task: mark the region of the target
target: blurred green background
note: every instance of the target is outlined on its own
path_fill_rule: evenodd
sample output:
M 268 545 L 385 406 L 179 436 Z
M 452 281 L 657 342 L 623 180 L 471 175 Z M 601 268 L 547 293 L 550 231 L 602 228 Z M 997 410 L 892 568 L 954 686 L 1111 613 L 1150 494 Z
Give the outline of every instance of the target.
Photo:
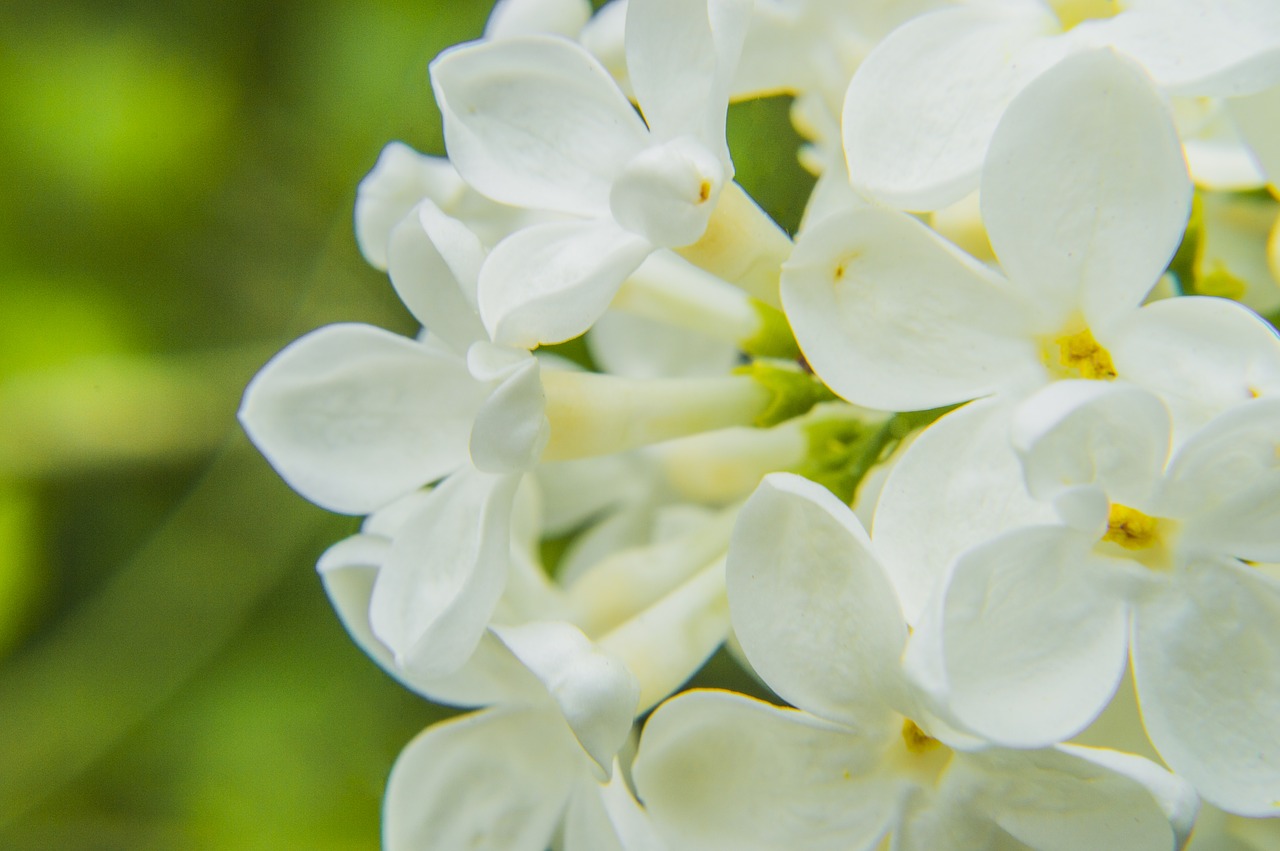
M 0 4 L 0 849 L 376 849 L 382 785 L 395 754 L 438 712 L 392 683 L 353 646 L 331 612 L 311 565 L 327 544 L 354 530 L 357 521 L 316 510 L 284 487 L 242 437 L 233 419 L 243 385 L 272 353 L 309 328 L 342 318 L 412 331 L 385 278 L 364 265 L 354 248 L 350 213 L 356 185 L 390 138 L 440 153 L 438 117 L 427 85 L 426 64 L 443 47 L 479 34 L 489 3 L 449 0 L 153 2 L 7 2 Z
M 354 247 L 350 215 L 356 185 L 391 138 L 443 152 L 425 68 L 437 51 L 481 32 L 489 0 L 285 0 L 35 2 L 0 3 L 0 848 L 9 851 L 108 849 L 376 849 L 380 800 L 387 772 L 400 747 L 441 712 L 397 687 L 356 649 L 333 616 L 312 566 L 326 545 L 355 530 L 357 519 L 331 516 L 290 493 L 243 438 L 233 418 L 243 386 L 268 357 L 299 334 L 332 320 L 365 321 L 407 333 L 414 330 L 383 275 L 366 267 Z M 798 170 L 784 101 L 736 106 L 730 140 L 768 148 L 772 158 L 740 159 L 739 180 L 792 229 L 810 183 Z

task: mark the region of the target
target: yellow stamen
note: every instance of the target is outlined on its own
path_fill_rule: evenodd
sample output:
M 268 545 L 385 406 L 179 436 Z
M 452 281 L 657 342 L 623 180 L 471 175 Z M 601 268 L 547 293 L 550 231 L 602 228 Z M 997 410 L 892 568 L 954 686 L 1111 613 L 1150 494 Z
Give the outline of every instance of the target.
M 1070 30 L 1081 23 L 1088 20 L 1111 18 L 1123 10 L 1121 4 L 1118 0 L 1049 0 L 1051 6 L 1058 16 L 1064 31 Z
M 1159 520 L 1129 507 L 1118 504 L 1111 504 L 1108 516 L 1108 528 L 1102 539 L 1130 550 L 1139 550 L 1151 548 L 1159 543 Z
M 922 754 L 930 752 L 942 746 L 938 740 L 928 735 L 911 719 L 905 719 L 902 731 L 904 742 L 908 751 L 914 754 Z
M 1051 371 L 1065 378 L 1080 378 L 1094 380 L 1113 380 L 1118 376 L 1109 352 L 1097 342 L 1087 327 L 1077 332 L 1054 338 L 1053 343 L 1057 350 L 1056 364 L 1050 348 L 1046 346 L 1044 360 Z

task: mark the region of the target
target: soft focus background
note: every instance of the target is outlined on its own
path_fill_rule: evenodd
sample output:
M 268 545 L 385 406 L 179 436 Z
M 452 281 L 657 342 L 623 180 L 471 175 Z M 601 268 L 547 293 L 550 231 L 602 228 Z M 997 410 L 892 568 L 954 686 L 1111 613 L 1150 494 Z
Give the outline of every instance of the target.
M 8 0 L 0 6 L 0 850 L 151 849 L 376 849 L 380 795 L 393 758 L 412 736 L 443 713 L 402 690 L 362 656 L 333 617 L 312 566 L 326 545 L 355 530 L 358 520 L 327 515 L 285 488 L 238 431 L 233 417 L 244 384 L 271 354 L 305 331 L 332 320 L 368 321 L 409 334 L 413 328 L 384 277 L 363 265 L 351 236 L 350 213 L 356 185 L 390 138 L 442 153 L 425 66 L 442 47 L 480 34 L 488 0 L 310 0 L 193 2 Z M 741 181 L 792 230 L 808 185 L 797 169 L 783 101 L 736 106 L 731 127 Z

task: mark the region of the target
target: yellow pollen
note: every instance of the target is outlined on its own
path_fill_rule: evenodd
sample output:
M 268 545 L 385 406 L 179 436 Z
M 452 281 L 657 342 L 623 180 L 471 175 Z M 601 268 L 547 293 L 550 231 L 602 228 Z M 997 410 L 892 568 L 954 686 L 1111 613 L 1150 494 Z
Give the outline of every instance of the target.
M 1108 528 L 1101 540 L 1116 544 L 1125 549 L 1134 550 L 1148 549 L 1160 543 L 1159 536 L 1159 521 L 1135 509 L 1119 504 L 1112 504 L 1108 514 Z
M 712 186 L 711 181 L 703 179 L 699 187 L 699 203 L 707 201 L 710 197 Z
M 1065 32 L 1088 20 L 1110 18 L 1122 11 L 1121 3 L 1117 0 L 1049 0 L 1050 5 L 1056 13 Z
M 927 753 L 941 747 L 941 743 L 936 739 L 927 735 L 913 720 L 906 719 L 903 726 L 902 733 L 906 749 L 910 752 L 916 754 Z
M 1113 380 L 1118 376 L 1109 352 L 1096 341 L 1089 329 L 1085 328 L 1077 333 L 1066 335 L 1053 340 L 1058 350 L 1058 372 L 1065 372 L 1066 376 L 1095 380 Z

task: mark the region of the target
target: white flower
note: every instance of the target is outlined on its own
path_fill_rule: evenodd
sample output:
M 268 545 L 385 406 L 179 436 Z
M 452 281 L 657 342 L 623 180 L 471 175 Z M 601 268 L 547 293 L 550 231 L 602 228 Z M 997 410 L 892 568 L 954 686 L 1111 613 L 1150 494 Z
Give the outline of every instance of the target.
M 861 65 L 849 88 L 843 114 L 845 150 L 853 183 L 882 202 L 907 209 L 928 210 L 947 206 L 975 188 L 991 137 L 1006 107 L 1025 86 L 1074 52 L 1107 45 L 1138 62 L 1170 95 L 1235 96 L 1251 94 L 1280 81 L 1280 18 L 1270 0 L 1050 0 L 1009 0 L 997 3 L 973 2 L 923 15 L 888 35 Z
M 1188 828 L 1197 805 L 1185 785 L 1147 761 L 1114 752 L 1064 746 L 1038 751 L 995 750 L 951 729 L 934 714 L 927 699 L 904 674 L 899 659 L 908 634 L 894 592 L 853 513 L 821 487 L 794 475 L 769 476 L 743 509 L 734 534 L 729 565 L 729 595 L 735 630 L 751 663 L 772 689 L 800 709 L 782 709 L 737 695 L 698 691 L 669 700 L 648 722 L 634 768 L 637 789 L 662 837 L 675 849 L 872 849 L 891 833 L 893 848 L 914 849 L 1008 847 L 1166 849 Z
M 605 309 L 619 285 L 655 248 L 689 245 L 700 238 L 733 171 L 723 133 L 729 86 L 747 22 L 742 3 L 731 0 L 707 4 L 670 0 L 642 0 L 627 8 L 628 72 L 645 117 L 642 121 L 605 69 L 584 49 L 569 40 L 534 36 L 460 46 L 432 62 L 432 80 L 443 115 L 449 157 L 465 180 L 485 195 L 514 206 L 568 214 L 569 220 L 520 229 L 496 247 L 480 279 L 480 314 L 496 341 L 524 346 L 561 341 L 583 333 Z
M 1063 382 L 1047 388 L 1021 405 L 1013 429 L 1031 494 L 1054 505 L 1060 523 L 1013 528 L 961 555 L 916 636 L 941 662 L 939 690 L 959 720 L 982 735 L 1017 747 L 1039 746 L 1072 736 L 1090 722 L 1109 701 L 1131 654 L 1146 731 L 1166 762 L 1209 800 L 1230 812 L 1273 816 L 1280 806 L 1280 584 L 1244 562 L 1280 559 L 1280 400 L 1259 400 L 1228 410 L 1170 453 L 1171 417 L 1158 399 L 1134 387 L 1087 382 Z

